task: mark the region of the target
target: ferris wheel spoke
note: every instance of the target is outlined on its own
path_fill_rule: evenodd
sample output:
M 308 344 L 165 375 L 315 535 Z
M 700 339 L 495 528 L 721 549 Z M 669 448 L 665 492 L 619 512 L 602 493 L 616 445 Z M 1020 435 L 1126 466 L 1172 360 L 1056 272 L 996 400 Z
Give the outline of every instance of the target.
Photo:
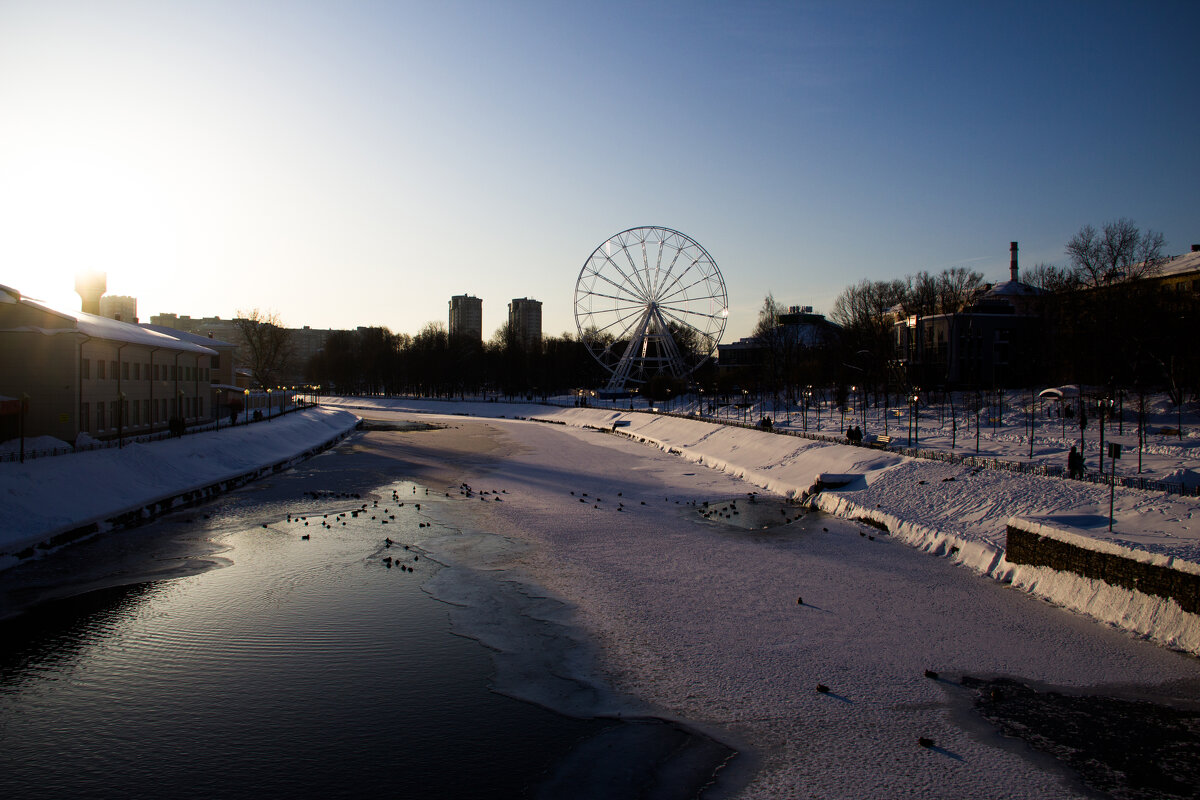
M 644 303 L 644 298 L 631 289 L 632 288 L 626 284 L 617 283 L 602 272 L 594 272 L 593 276 L 597 279 L 606 283 L 613 287 L 617 292 L 624 293 L 626 297 L 613 298 L 627 302 Z M 589 290 L 590 293 L 597 294 L 594 290 Z M 609 295 L 598 295 L 601 296 L 612 297 Z
M 660 270 L 656 277 L 665 277 L 670 275 L 673 271 L 677 260 L 680 253 L 680 249 L 676 248 L 670 264 L 666 269 L 665 272 L 661 272 L 662 258 L 664 250 L 668 246 L 665 239 L 659 241 L 659 249 L 656 269 Z M 661 284 L 656 279 L 655 292 L 655 297 L 657 298 L 662 288 Z
M 669 299 L 678 293 L 678 289 L 674 288 L 679 286 L 688 276 L 694 269 L 698 269 L 700 259 L 693 259 L 687 267 L 678 272 L 668 288 L 674 290 L 661 299 Z M 712 276 L 706 275 L 702 279 L 704 281 Z
M 632 275 L 627 274 L 618 262 L 606 253 L 604 257 L 606 263 L 611 264 L 612 268 L 616 271 L 629 286 L 629 290 L 621 287 L 623 291 L 627 291 L 643 300 L 647 297 L 646 288 L 635 268 Z M 596 275 L 607 280 L 615 286 L 618 285 L 600 271 L 596 271 Z
M 625 314 L 619 316 L 601 327 L 596 328 L 596 333 L 603 333 L 609 329 L 623 324 L 627 320 L 641 316 L 642 308 L 638 310 Z M 632 326 L 626 326 L 625 332 Z
M 653 296 L 649 286 L 646 281 L 646 277 L 635 263 L 629 251 L 629 247 L 625 245 L 622 249 L 631 270 L 636 277 L 644 296 L 647 300 Z M 616 264 L 614 260 L 614 268 Z
M 687 315 L 707 319 L 711 319 L 715 316 L 712 312 L 700 311 L 688 308 L 670 304 L 659 304 L 658 307 L 676 314 Z
M 661 298 L 660 302 L 670 302 L 675 298 L 682 294 L 686 294 L 688 290 L 696 286 L 707 283 L 710 279 L 709 276 L 701 276 L 695 281 L 689 284 L 679 286 L 668 296 Z M 716 297 L 715 294 L 710 293 L 707 297 Z
M 588 293 L 588 298 L 595 297 L 609 299 L 623 303 L 631 303 L 631 298 L 617 296 L 606 294 L 599 292 L 593 291 Z M 624 307 L 633 308 L 642 308 L 646 304 L 639 302 L 633 302 L 632 304 Z M 612 309 L 605 308 L 600 310 L 596 313 L 601 313 Z

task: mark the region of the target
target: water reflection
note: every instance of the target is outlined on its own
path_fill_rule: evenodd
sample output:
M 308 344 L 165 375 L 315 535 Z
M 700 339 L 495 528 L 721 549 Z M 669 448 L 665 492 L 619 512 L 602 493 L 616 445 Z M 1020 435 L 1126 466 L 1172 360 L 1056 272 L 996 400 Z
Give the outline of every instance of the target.
M 450 633 L 446 608 L 419 588 L 435 567 L 428 559 L 413 562 L 413 573 L 384 565 L 385 534 L 416 559 L 422 531 L 411 505 L 398 514 L 394 503 L 382 504 L 395 519 L 346 518 L 347 525 L 311 524 L 343 510 L 331 503 L 302 502 L 305 474 L 256 490 L 257 501 L 230 497 L 210 523 L 227 532 L 233 566 L 174 580 L 109 589 L 45 606 L 0 626 L 7 654 L 0 662 L 0 794 L 7 798 L 56 796 L 257 797 L 290 794 L 305 796 L 494 797 L 522 796 L 578 741 L 612 723 L 574 720 L 489 692 L 490 659 L 482 646 Z M 310 525 L 286 522 L 288 510 L 308 511 Z

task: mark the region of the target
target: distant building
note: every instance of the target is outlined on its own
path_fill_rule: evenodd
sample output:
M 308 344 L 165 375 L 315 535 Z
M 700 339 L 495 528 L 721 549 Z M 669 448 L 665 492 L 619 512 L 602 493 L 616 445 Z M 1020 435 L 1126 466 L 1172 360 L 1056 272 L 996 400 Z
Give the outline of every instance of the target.
M 786 313 L 779 314 L 776 323 L 782 333 L 784 342 L 798 350 L 817 349 L 834 345 L 841 339 L 841 327 L 827 320 L 822 314 L 814 313 L 811 306 L 791 306 Z M 746 337 L 731 343 L 718 345 L 718 370 L 722 372 L 741 369 L 756 370 L 765 365 L 767 354 L 767 345 L 756 337 Z
M 898 313 L 894 328 L 896 365 L 909 383 L 924 385 L 940 384 L 986 386 L 1019 385 L 1028 379 L 1036 367 L 1037 345 L 1046 335 L 1038 301 L 1042 291 L 1019 280 L 1017 242 L 1010 244 L 1010 280 L 987 287 L 968 307 L 960 311 L 918 316 Z
M 236 367 L 245 365 L 249 362 L 243 337 L 236 320 L 227 320 L 216 317 L 193 318 L 172 313 L 151 315 L 151 325 L 207 336 L 233 343 L 237 349 L 233 357 Z M 313 356 L 322 351 L 334 329 L 312 329 L 308 325 L 301 328 L 288 328 L 289 342 L 291 350 L 288 367 L 283 378 L 283 383 L 302 383 L 306 366 Z
M 525 350 L 540 350 L 542 335 L 542 305 L 541 301 L 524 298 L 512 300 L 508 307 L 508 324 L 510 330 Z
M 452 296 L 449 302 L 449 334 L 453 336 L 460 335 L 482 340 L 482 303 L 481 299 L 468 295 Z
M 218 352 L 202 344 L 86 312 L 62 312 L 21 296 L 17 290 L 0 286 L 0 395 L 26 403 L 24 436 L 50 436 L 73 444 L 82 433 L 101 440 L 167 430 L 170 418 L 179 417 L 190 423 L 212 418 L 211 362 Z M 0 413 L 0 441 L 15 438 L 19 432 L 19 413 Z
M 137 298 L 126 296 L 103 295 L 99 301 L 99 315 L 119 321 L 137 324 Z
M 1193 244 L 1189 253 L 1169 258 L 1162 264 L 1160 268 L 1149 280 L 1155 281 L 1160 285 L 1173 291 L 1188 291 L 1200 293 L 1200 244 Z

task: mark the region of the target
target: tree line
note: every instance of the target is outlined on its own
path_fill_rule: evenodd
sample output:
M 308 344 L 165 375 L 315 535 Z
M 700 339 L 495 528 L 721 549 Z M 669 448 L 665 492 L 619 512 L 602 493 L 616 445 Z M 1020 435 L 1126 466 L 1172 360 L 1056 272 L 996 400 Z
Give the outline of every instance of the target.
M 1014 338 L 1010 360 L 1015 365 L 1001 376 L 960 375 L 952 381 L 948 361 L 912 359 L 899 345 L 897 324 L 921 325 L 921 320 L 943 315 L 943 331 L 962 333 L 968 325 L 952 326 L 959 315 L 984 311 L 978 304 L 989 287 L 981 273 L 958 266 L 935 273 L 924 271 L 898 279 L 860 281 L 845 288 L 835 300 L 828 319 L 840 327 L 839 337 L 813 345 L 799 341 L 780 320 L 783 310 L 770 293 L 765 298 L 753 335 L 759 346 L 759 358 L 753 365 L 720 372 L 718 391 L 725 395 L 744 390 L 791 405 L 830 400 L 842 408 L 852 393 L 874 403 L 902 404 L 920 388 L 925 395 L 964 390 L 978 399 L 992 390 L 1080 384 L 1094 387 L 1109 395 L 1165 391 L 1177 406 L 1200 390 L 1200 348 L 1193 347 L 1200 296 L 1195 290 L 1180 291 L 1155 280 L 1166 261 L 1163 235 L 1123 218 L 1097 228 L 1086 224 L 1065 244 L 1063 265 L 1040 264 L 1023 273 L 1024 282 L 1038 290 L 1021 298 L 1033 322 L 1024 338 Z

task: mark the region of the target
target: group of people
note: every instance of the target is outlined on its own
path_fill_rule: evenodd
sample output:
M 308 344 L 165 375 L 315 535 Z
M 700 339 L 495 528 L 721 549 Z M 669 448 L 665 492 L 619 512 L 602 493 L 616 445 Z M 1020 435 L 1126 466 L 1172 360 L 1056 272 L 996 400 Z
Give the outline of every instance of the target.
M 857 425 L 847 428 L 846 434 L 848 442 L 853 445 L 861 445 L 863 441 L 863 432 Z

